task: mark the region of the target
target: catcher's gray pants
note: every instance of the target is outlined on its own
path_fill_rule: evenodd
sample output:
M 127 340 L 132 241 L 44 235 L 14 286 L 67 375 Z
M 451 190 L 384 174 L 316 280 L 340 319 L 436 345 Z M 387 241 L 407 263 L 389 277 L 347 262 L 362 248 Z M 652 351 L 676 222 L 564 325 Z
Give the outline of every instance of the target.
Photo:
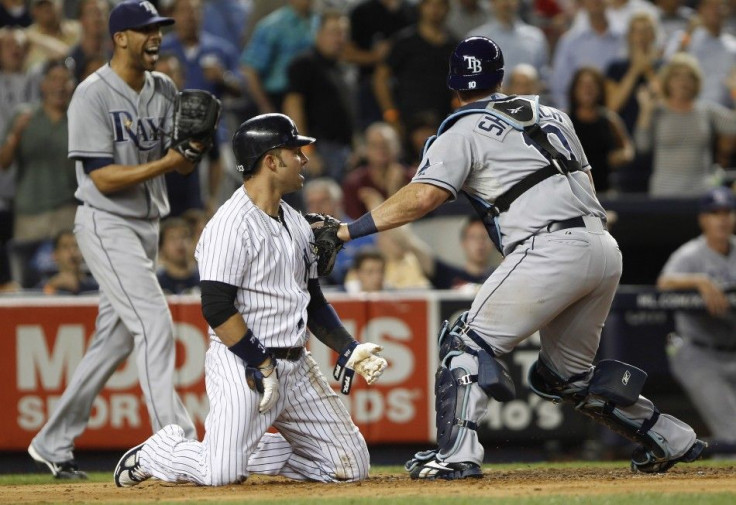
M 520 342 L 539 329 L 541 340 L 541 358 L 560 376 L 565 378 L 590 369 L 597 351 L 602 328 L 618 285 L 622 269 L 622 258 L 616 242 L 601 226 L 588 223 L 588 228 L 572 228 L 549 233 L 543 232 L 531 237 L 509 254 L 483 285 L 474 300 L 468 315 L 468 324 L 490 345 L 497 357 L 509 353 Z M 685 453 L 695 441 L 695 432 L 676 418 L 662 414 L 653 429 L 667 441 L 669 453 L 675 458 Z M 450 454 L 440 453 L 440 459 L 450 462 L 482 462 L 484 453 L 475 431 L 462 428 L 462 440 Z M 487 411 L 487 398 L 476 385 L 465 412 L 466 418 L 477 422 Z M 633 420 L 641 422 L 653 415 L 653 404 L 643 396 L 638 402 L 622 411 Z M 463 364 L 471 374 L 477 373 L 477 361 L 469 355 L 463 355 Z M 470 339 L 464 337 L 466 344 L 477 347 Z
M 38 452 L 51 461 L 62 462 L 73 458 L 74 441 L 84 430 L 88 421 L 93 401 L 117 367 L 135 348 L 137 352 L 137 366 L 139 378 L 154 432 L 171 423 L 176 423 L 184 427 L 186 435 L 196 439 L 196 429 L 174 389 L 174 355 L 173 324 L 166 300 L 155 275 L 159 222 L 155 220 L 125 218 L 85 206 L 80 206 L 76 216 L 74 232 L 88 267 L 100 286 L 100 304 L 96 324 L 96 332 L 85 355 L 79 364 L 50 418 L 32 442 Z
M 250 473 L 285 476 L 292 479 L 325 482 L 354 481 L 366 479 L 369 469 L 369 454 L 363 437 L 340 400 L 324 378 L 312 356 L 307 353 L 297 361 L 277 360 L 280 398 L 268 412 L 259 415 L 258 408 L 261 396 L 246 385 L 244 362 L 219 341 L 212 341 L 205 360 L 205 378 L 210 407 L 205 423 L 206 433 L 203 441 L 186 440 L 180 427 L 168 426 L 148 439 L 141 450 L 140 463 L 144 470 L 155 477 L 168 482 L 190 481 L 201 485 L 219 486 L 244 481 Z M 266 433 L 271 426 L 279 430 L 278 434 Z
M 736 443 L 736 353 L 720 351 L 698 347 L 683 339 L 677 339 L 668 346 L 670 368 L 674 376 L 689 396 L 709 430 L 712 438 L 721 442 Z

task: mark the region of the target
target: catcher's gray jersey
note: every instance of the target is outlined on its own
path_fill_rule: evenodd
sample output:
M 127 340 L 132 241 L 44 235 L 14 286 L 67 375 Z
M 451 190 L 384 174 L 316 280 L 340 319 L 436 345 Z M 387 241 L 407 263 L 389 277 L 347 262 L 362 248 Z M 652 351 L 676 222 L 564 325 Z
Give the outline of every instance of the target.
M 601 331 L 615 293 L 622 270 L 622 258 L 616 242 L 604 227 L 605 213 L 597 199 L 587 171 L 591 169 L 569 118 L 553 107 L 539 106 L 538 124 L 550 144 L 569 161 L 579 163 L 580 169 L 565 174 L 559 169 L 524 192 L 497 219 L 505 259 L 482 285 L 467 314 L 466 325 L 461 331 L 470 330 L 498 357 L 510 352 L 523 340 L 539 330 L 541 343 L 540 360 L 563 379 L 590 373 L 597 352 Z M 461 117 L 453 124 L 450 118 L 439 135 L 428 147 L 413 182 L 430 184 L 450 191 L 454 198 L 460 190 L 491 204 L 528 176 L 551 165 L 539 146 L 545 139 L 536 133 L 534 114 L 527 114 L 530 101 L 518 99 L 506 100 L 509 121 L 517 113 L 526 122 L 517 121 L 519 130 L 488 112 L 488 106 L 497 112 L 496 103 L 477 102 L 460 111 Z M 663 440 L 663 450 L 674 458 L 682 456 L 695 442 L 695 433 L 688 425 L 666 414 L 655 416 L 655 406 L 641 395 L 633 405 L 616 412 L 637 428 L 650 419 L 657 420 L 650 429 Z M 449 463 L 469 462 L 479 464 L 483 461 L 484 451 L 475 430 L 463 426 L 452 432 L 455 438 L 441 445 L 436 460 Z M 476 387 L 454 414 L 455 418 L 479 423 L 487 411 L 488 397 Z M 448 367 L 458 373 L 473 375 L 479 373 L 478 358 L 466 353 L 449 361 Z M 471 348 L 481 344 L 463 335 L 463 342 Z M 432 472 L 442 467 L 429 464 L 422 471 Z M 490 96 L 492 101 L 500 103 L 505 95 Z M 483 108 L 484 112 L 470 112 L 472 107 Z
M 550 163 L 525 133 L 489 114 L 472 114 L 461 118 L 431 144 L 425 153 L 413 182 L 427 183 L 447 189 L 455 198 L 461 189 L 490 203 L 525 177 Z M 586 173 L 581 172 L 562 177 L 552 177 L 538 184 L 520 196 L 499 219 L 503 248 L 507 254 L 519 243 L 554 221 L 559 221 L 583 215 L 592 215 L 604 218 L 606 213 L 595 197 Z M 591 169 L 568 115 L 556 109 L 539 105 L 540 124 L 552 144 L 569 159 L 577 160 L 585 171 Z M 495 99 L 504 98 L 500 93 L 489 97 Z
M 154 218 L 165 217 L 170 211 L 163 174 L 127 189 L 108 194 L 101 193 L 84 170 L 80 158 L 112 158 L 117 165 L 138 165 L 159 159 L 165 154 L 169 141 L 163 134 L 172 128 L 174 103 L 176 92 L 175 85 L 166 75 L 156 72 L 146 72 L 144 88 L 136 94 L 108 65 L 102 67 L 78 86 L 74 93 L 68 110 L 69 122 L 76 126 L 69 133 L 69 158 L 77 159 L 76 170 L 79 187 L 75 196 L 88 205 L 123 217 Z
M 268 216 L 252 202 L 241 186 L 207 224 L 200 238 L 195 254 L 199 267 L 201 280 L 218 281 L 239 287 L 235 304 L 247 324 L 265 347 L 293 347 L 304 346 L 308 337 L 306 330 L 307 308 L 310 297 L 307 287 L 308 278 L 317 278 L 315 257 L 310 245 L 312 238 L 311 228 L 303 217 L 286 203 L 281 204 L 283 224 Z M 219 341 L 211 328 L 209 336 Z

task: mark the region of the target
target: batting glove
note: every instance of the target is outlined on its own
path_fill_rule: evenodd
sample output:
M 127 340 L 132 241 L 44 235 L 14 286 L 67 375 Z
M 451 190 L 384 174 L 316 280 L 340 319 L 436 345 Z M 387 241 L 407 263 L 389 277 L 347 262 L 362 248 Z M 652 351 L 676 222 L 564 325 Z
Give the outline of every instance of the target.
M 341 393 L 348 394 L 351 387 L 352 378 L 355 372 L 361 375 L 366 381 L 370 385 L 374 384 L 381 375 L 387 366 L 387 361 L 382 357 L 376 354 L 383 349 L 381 346 L 371 343 L 358 344 L 355 340 L 342 352 L 332 375 L 339 381 L 344 369 L 345 375 L 342 381 Z
M 264 368 L 246 367 L 246 380 L 249 387 L 263 395 L 259 404 L 259 413 L 263 414 L 271 409 L 279 399 L 279 386 L 278 373 L 274 362 Z

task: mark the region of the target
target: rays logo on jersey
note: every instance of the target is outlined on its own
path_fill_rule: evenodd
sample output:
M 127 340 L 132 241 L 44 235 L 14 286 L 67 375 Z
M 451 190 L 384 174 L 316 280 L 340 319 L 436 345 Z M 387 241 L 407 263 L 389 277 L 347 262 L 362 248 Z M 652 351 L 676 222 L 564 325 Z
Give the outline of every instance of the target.
M 128 111 L 124 110 L 118 111 L 109 111 L 113 121 L 114 131 L 114 142 L 123 142 L 132 141 L 140 151 L 148 151 L 153 149 L 159 145 L 160 133 L 163 127 L 164 117 L 157 117 L 139 118 L 134 122 L 133 117 Z
M 420 168 L 416 175 L 422 176 L 424 173 L 430 165 L 430 162 L 428 158 L 425 164 Z

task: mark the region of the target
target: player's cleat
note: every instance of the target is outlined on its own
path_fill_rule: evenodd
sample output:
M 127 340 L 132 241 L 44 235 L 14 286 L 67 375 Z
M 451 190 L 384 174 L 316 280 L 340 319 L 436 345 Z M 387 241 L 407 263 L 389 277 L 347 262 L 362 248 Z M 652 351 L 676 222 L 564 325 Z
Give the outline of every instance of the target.
M 43 464 L 49 469 L 55 478 L 60 479 L 77 479 L 81 480 L 89 478 L 86 473 L 78 469 L 78 465 L 74 459 L 62 462 L 53 462 L 43 457 L 31 444 L 28 448 L 28 453 L 40 468 Z
M 424 462 L 418 462 L 411 466 L 410 475 L 411 479 L 420 479 L 433 480 L 438 479 L 451 480 L 471 478 L 482 478 L 482 471 L 479 465 L 469 462 L 452 463 L 442 462 L 434 459 Z M 411 460 L 405 467 L 409 471 Z
M 642 446 L 637 447 L 632 454 L 631 469 L 633 472 L 654 473 L 663 473 L 667 471 L 677 463 L 681 462 L 688 463 L 692 462 L 700 458 L 703 452 L 708 445 L 707 443 L 697 439 L 687 452 L 681 456 L 670 460 L 662 459 L 658 459 L 648 450 Z
M 119 461 L 114 472 L 114 479 L 117 487 L 131 487 L 137 485 L 151 477 L 141 466 L 139 461 L 140 453 L 144 443 L 142 443 L 126 452 Z

